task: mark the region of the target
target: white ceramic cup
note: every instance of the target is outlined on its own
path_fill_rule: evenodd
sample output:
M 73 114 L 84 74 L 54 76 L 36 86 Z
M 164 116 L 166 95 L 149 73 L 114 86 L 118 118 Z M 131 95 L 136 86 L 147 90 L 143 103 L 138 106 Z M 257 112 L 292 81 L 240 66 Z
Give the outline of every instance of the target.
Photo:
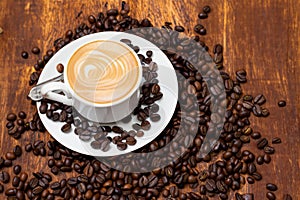
M 135 57 L 136 62 L 138 66 L 138 75 L 137 80 L 134 86 L 125 96 L 120 99 L 113 101 L 109 103 L 97 103 L 89 101 L 83 98 L 74 91 L 70 85 L 67 73 L 68 68 L 71 67 L 69 64 L 64 67 L 64 82 L 51 82 L 44 84 L 41 88 L 41 93 L 43 97 L 52 100 L 71 106 L 76 109 L 78 113 L 89 120 L 96 122 L 105 123 L 109 123 L 113 122 L 118 121 L 129 115 L 136 107 L 139 101 L 140 89 L 139 90 L 142 80 L 142 69 L 140 61 L 137 55 L 130 47 L 125 44 L 121 42 L 111 41 L 117 44 L 124 48 Z M 62 95 L 57 92 L 62 92 L 66 95 Z

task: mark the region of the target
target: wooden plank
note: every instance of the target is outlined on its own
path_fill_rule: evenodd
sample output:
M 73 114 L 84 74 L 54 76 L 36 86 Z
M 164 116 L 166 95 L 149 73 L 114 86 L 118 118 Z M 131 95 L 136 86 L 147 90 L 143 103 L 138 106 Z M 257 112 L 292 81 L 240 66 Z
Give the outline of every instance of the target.
M 209 4 L 213 9 L 208 19 L 200 21 L 207 27 L 208 35 L 202 38 L 212 50 L 214 44 L 221 43 L 224 47 L 225 69 L 231 73 L 240 68 L 245 68 L 248 73 L 248 84 L 243 86 L 246 92 L 255 95 L 263 92 L 268 100 L 266 105 L 271 111 L 270 117 L 266 119 L 251 118 L 255 130 L 258 130 L 269 139 L 276 136 L 282 137 L 283 143 L 276 146 L 276 154 L 272 157 L 273 163 L 259 168 L 264 176 L 264 180 L 256 184 L 243 187 L 242 192 L 250 191 L 255 193 L 256 199 L 265 199 L 265 184 L 272 181 L 278 185 L 277 197 L 281 200 L 283 193 L 290 193 L 296 199 L 300 199 L 300 193 L 298 189 L 300 172 L 299 124 L 300 108 L 300 94 L 299 79 L 300 75 L 299 22 L 299 16 L 300 4 L 298 0 L 250 1 L 214 1 L 204 0 L 200 2 L 195 0 L 187 1 L 169 0 L 163 1 L 137 0 L 129 2 L 132 9 L 131 15 L 140 19 L 149 18 L 155 26 L 161 26 L 166 21 L 186 27 L 187 33 L 193 36 L 193 27 L 198 20 L 197 15 L 204 5 Z M 5 31 L 0 36 L 0 112 L 3 117 L 9 112 L 15 112 L 23 110 L 29 113 L 35 110 L 24 97 L 29 92 L 28 77 L 34 70 L 32 66 L 38 57 L 31 54 L 28 60 L 23 60 L 20 55 L 22 50 L 30 51 L 33 46 L 40 46 L 43 52 L 52 47 L 54 40 L 64 34 L 65 30 L 73 28 L 91 13 L 95 14 L 108 8 L 121 6 L 121 1 L 92 1 L 85 0 L 61 1 L 50 2 L 46 0 L 36 1 L 31 0 L 19 1 L 1 0 L 0 5 L 0 26 Z M 1 120 L 0 151 L 0 156 L 11 150 L 13 145 L 19 144 L 23 145 L 36 139 L 49 139 L 49 134 L 29 133 L 24 134 L 19 142 L 6 135 L 5 120 Z M 22 163 L 23 169 L 29 172 L 35 172 L 46 167 L 46 158 L 32 158 L 32 154 L 26 154 L 15 163 Z M 284 98 L 287 102 L 287 107 L 279 108 L 276 102 Z M 77 14 L 82 10 L 82 15 L 76 19 Z M 249 146 L 254 147 L 254 143 Z

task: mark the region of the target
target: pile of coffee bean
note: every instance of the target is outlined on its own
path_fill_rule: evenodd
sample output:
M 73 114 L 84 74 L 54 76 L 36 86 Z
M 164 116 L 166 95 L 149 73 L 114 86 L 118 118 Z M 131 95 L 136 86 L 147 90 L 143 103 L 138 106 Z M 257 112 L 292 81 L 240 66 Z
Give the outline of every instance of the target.
M 22 152 L 17 146 L 3 158 L 0 158 L 0 193 L 4 192 L 9 199 L 62 199 L 135 199 L 184 199 L 206 200 L 210 197 L 217 196 L 221 199 L 227 199 L 230 192 L 240 190 L 246 183 L 253 184 L 257 181 L 261 181 L 263 176 L 259 171 L 259 165 L 270 163 L 271 157 L 275 150 L 267 138 L 263 137 L 261 133 L 252 129 L 249 118 L 252 114 L 257 117 L 268 117 L 269 111 L 264 106 L 266 99 L 262 94 L 255 96 L 243 93 L 241 85 L 247 82 L 245 70 L 237 70 L 235 79 L 223 70 L 223 48 L 220 44 L 215 46 L 213 60 L 218 70 L 214 71 L 205 63 L 206 58 L 204 53 L 208 48 L 197 36 L 193 37 L 195 44 L 186 39 L 181 39 L 180 32 L 184 32 L 184 27 L 176 26 L 177 32 L 171 32 L 172 23 L 165 23 L 162 29 L 151 29 L 138 33 L 158 46 L 166 54 L 177 73 L 179 90 L 177 107 L 172 118 L 167 126 L 157 138 L 149 144 L 135 151 L 136 155 L 128 154 L 114 157 L 99 161 L 93 157 L 83 155 L 68 149 L 52 139 L 48 141 L 37 141 L 26 145 L 25 150 L 37 156 L 45 156 L 51 173 L 47 173 L 47 168 L 31 174 L 23 172 L 19 165 L 14 165 L 14 175 L 8 174 L 4 169 L 12 166 L 16 158 L 21 156 Z M 85 35 L 103 31 L 120 31 L 135 30 L 140 27 L 152 27 L 151 22 L 147 19 L 140 20 L 130 17 L 128 4 L 122 2 L 122 10 L 111 9 L 104 13 L 100 12 L 96 17 L 91 14 L 88 18 L 89 24 L 83 23 L 76 27 L 74 31 L 68 30 L 65 35 L 54 42 L 54 50 L 50 49 L 43 58 L 38 60 L 34 67 L 37 70 L 30 75 L 30 86 L 36 83 L 43 67 L 54 54 L 67 44 Z M 39 111 L 57 120 L 75 124 L 79 122 L 71 118 L 72 108 L 58 103 L 45 101 Z M 26 130 L 37 131 L 45 131 L 36 112 L 32 120 L 22 125 L 14 125 L 17 117 L 14 113 L 7 116 L 8 124 L 8 131 L 24 125 Z M 276 199 L 275 192 L 277 186 L 271 182 L 266 184 L 266 197 L 271 200 Z M 261 151 L 261 155 L 256 155 L 247 149 L 247 144 L 251 141 L 257 143 L 257 148 Z M 236 200 L 254 199 L 254 193 L 242 194 L 235 192 Z M 206 18 L 205 14 L 210 13 L 210 8 L 206 5 L 198 18 Z M 150 172 L 146 170 L 153 166 L 158 166 L 159 163 L 169 163 Z M 217 82 L 217 73 L 221 74 L 223 85 L 211 84 Z M 100 127 L 114 130 L 114 132 L 121 132 L 120 127 Z M 154 103 L 150 109 L 154 113 L 160 108 Z M 221 134 L 217 141 L 213 140 L 217 131 L 221 129 Z M 281 139 L 277 137 L 272 139 L 272 144 L 281 143 Z M 212 107 L 217 102 L 221 103 L 225 109 Z M 52 181 L 52 176 L 65 177 L 58 181 Z M 285 194 L 283 200 L 289 200 L 293 199 L 289 194 Z M 225 116 L 224 127 L 221 118 L 223 112 Z M 141 173 L 130 173 L 137 168 Z M 220 94 L 223 87 L 226 91 L 225 95 Z M 194 31 L 200 34 L 202 27 Z M 8 183 L 12 175 L 12 187 Z M 59 112 L 53 112 L 59 108 L 64 108 Z M 209 127 L 210 122 L 214 124 L 213 128 Z M 175 41 L 179 42 L 169 42 L 171 37 Z M 136 134 L 142 136 L 140 129 Z M 198 64 L 192 66 L 191 61 Z M 130 138 L 128 142 L 135 143 Z M 151 57 L 149 52 L 146 56 Z

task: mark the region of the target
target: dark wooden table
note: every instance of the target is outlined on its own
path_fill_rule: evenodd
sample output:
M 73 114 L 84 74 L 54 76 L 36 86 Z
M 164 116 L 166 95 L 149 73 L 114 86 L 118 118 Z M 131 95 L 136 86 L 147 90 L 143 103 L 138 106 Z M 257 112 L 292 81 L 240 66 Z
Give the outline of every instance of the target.
M 255 95 L 261 93 L 265 94 L 268 100 L 266 105 L 271 112 L 271 116 L 265 119 L 251 118 L 254 129 L 259 131 L 269 139 L 279 136 L 282 140 L 282 144 L 276 146 L 276 153 L 272 158 L 272 162 L 268 165 L 264 165 L 259 167 L 263 175 L 263 180 L 253 185 L 245 185 L 240 192 L 254 192 L 256 199 L 265 199 L 265 183 L 270 182 L 276 183 L 280 189 L 276 192 L 278 199 L 282 199 L 283 194 L 290 193 L 296 200 L 300 198 L 300 149 L 299 145 L 300 141 L 300 88 L 299 83 L 300 69 L 300 22 L 300 0 L 248 1 L 241 1 L 177 0 L 156 1 L 150 0 L 129 1 L 132 9 L 131 15 L 140 19 L 147 17 L 157 26 L 161 26 L 166 21 L 185 26 L 191 33 L 197 20 L 197 15 L 203 6 L 207 4 L 211 6 L 212 11 L 208 19 L 203 21 L 209 34 L 202 38 L 211 49 L 215 43 L 223 44 L 226 70 L 233 74 L 234 70 L 245 68 L 248 74 L 248 84 L 243 86 L 245 92 Z M 34 112 L 35 108 L 31 106 L 25 98 L 29 90 L 28 79 L 30 73 L 34 71 L 33 65 L 38 57 L 31 54 L 28 60 L 22 59 L 20 55 L 22 50 L 30 51 L 33 46 L 40 46 L 43 52 L 52 47 L 53 41 L 68 29 L 73 28 L 82 21 L 90 14 L 96 14 L 100 11 L 106 11 L 105 1 L 96 1 L 82 0 L 66 1 L 58 0 L 54 1 L 42 0 L 38 1 L 28 0 L 0 0 L 0 26 L 4 31 L 0 36 L 0 112 L 2 119 L 0 125 L 0 157 L 8 151 L 12 151 L 12 146 L 18 144 L 23 145 L 36 139 L 49 139 L 48 133 L 26 133 L 18 142 L 7 135 L 5 115 L 8 113 L 23 110 L 27 112 Z M 24 171 L 35 172 L 45 168 L 46 158 L 35 157 L 31 154 L 25 154 L 14 162 L 22 165 Z M 108 0 L 107 7 L 120 7 L 121 1 Z M 279 108 L 276 103 L 281 99 L 286 100 L 288 105 L 284 108 Z M 78 19 L 74 19 L 81 10 L 82 14 Z

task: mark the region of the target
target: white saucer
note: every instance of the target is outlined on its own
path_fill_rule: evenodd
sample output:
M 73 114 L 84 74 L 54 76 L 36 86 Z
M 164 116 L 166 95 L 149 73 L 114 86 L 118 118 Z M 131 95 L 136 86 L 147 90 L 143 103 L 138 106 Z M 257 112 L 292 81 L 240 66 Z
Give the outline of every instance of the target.
M 64 47 L 55 54 L 46 65 L 41 74 L 38 83 L 40 83 L 59 75 L 56 69 L 56 65 L 60 63 L 67 65 L 68 61 L 77 48 L 92 41 L 101 39 L 119 41 L 122 39 L 127 39 L 131 40 L 133 45 L 137 45 L 140 49 L 139 53 L 145 55 L 147 50 L 151 50 L 153 53 L 152 60 L 158 64 L 158 78 L 160 87 L 163 94 L 163 98 L 156 102 L 159 106 L 158 114 L 161 116 L 161 120 L 157 122 L 151 122 L 151 126 L 150 130 L 144 132 L 144 137 L 136 137 L 137 143 L 133 146 L 128 146 L 127 150 L 122 151 L 118 150 L 115 144 L 110 144 L 110 149 L 106 152 L 97 149 L 93 149 L 90 144 L 92 140 L 88 142 L 81 141 L 74 131 L 75 128 L 73 124 L 71 133 L 64 133 L 60 130 L 64 122 L 54 122 L 47 118 L 45 114 L 41 114 L 38 109 L 39 115 L 45 127 L 54 138 L 63 145 L 70 149 L 83 154 L 95 156 L 111 156 L 123 154 L 133 151 L 144 146 L 156 138 L 165 128 L 171 119 L 176 107 L 178 96 L 178 86 L 177 77 L 174 68 L 165 54 L 156 46 L 149 41 L 135 35 L 121 32 L 102 32 L 85 36 L 72 42 Z M 134 117 L 131 122 L 127 123 L 120 122 L 116 122 L 117 125 L 128 131 L 132 129 L 132 124 L 137 123 L 141 123 Z M 40 106 L 40 102 L 37 102 L 37 108 Z M 113 136 L 117 134 L 112 133 L 109 135 Z

